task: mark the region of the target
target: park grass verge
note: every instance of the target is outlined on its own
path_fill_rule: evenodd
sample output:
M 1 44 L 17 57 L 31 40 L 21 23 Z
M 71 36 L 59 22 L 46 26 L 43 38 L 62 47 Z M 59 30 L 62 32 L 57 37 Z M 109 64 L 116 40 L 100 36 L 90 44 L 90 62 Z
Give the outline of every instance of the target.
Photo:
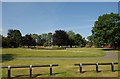
M 111 52 L 120 54 L 120 50 L 112 50 Z
M 5 54 L 3 55 L 8 54 L 12 54 L 14 58 L 15 57 L 66 57 L 64 58 L 69 57 L 98 57 L 105 56 L 106 55 L 104 51 L 98 48 L 70 48 L 62 50 L 45 50 L 41 49 L 43 50 L 38 49 L 40 50 L 35 49 L 31 49 L 19 48 L 5 48 L 3 49 L 2 50 L 2 54 Z
M 81 74 L 79 72 L 79 68 L 78 66 L 74 66 L 74 64 L 79 63 L 97 63 L 106 62 L 104 63 L 109 62 L 118 62 L 118 60 L 110 59 L 108 60 L 23 60 L 25 61 L 21 60 L 15 60 L 9 61 L 2 63 L 3 66 L 7 66 L 9 65 L 13 66 L 28 65 L 33 65 L 48 64 L 59 64 L 59 66 L 57 67 L 53 67 L 53 77 L 117 77 L 118 75 L 118 65 L 115 65 L 115 70 L 116 70 L 115 72 L 111 72 L 111 70 L 110 66 L 99 66 L 99 70 L 101 70 L 101 72 L 97 73 L 96 74 L 95 67 L 96 66 L 85 66 L 83 67 L 83 71 L 85 71 L 85 73 Z M 33 68 L 33 77 L 49 77 L 49 67 L 47 68 Z M 29 77 L 29 68 L 25 69 L 26 68 L 20 68 L 22 69 L 16 68 L 18 69 L 12 69 L 12 77 Z M 5 77 L 7 76 L 7 69 L 2 69 L 2 76 Z
M 7 58 L 6 60 L 2 62 L 2 65 L 5 66 L 14 66 L 33 65 L 50 64 L 59 64 L 59 66 L 53 68 L 53 76 L 51 77 L 117 77 L 118 75 L 118 67 L 116 64 L 115 67 L 116 72 L 111 72 L 110 66 L 100 66 L 100 70 L 103 72 L 97 73 L 96 74 L 95 67 L 93 66 L 85 66 L 84 69 L 85 73 L 81 74 L 79 72 L 79 67 L 74 66 L 74 64 L 83 63 L 99 63 L 106 62 L 104 63 L 113 62 L 118 62 L 118 60 L 116 59 L 105 59 L 101 60 L 94 58 L 96 59 L 91 60 L 87 59 L 88 60 L 62 60 L 43 60 L 17 60 L 13 58 L 18 57 L 66 57 L 64 58 L 71 57 L 75 57 L 73 58 L 80 57 L 98 57 L 103 56 L 105 55 L 104 50 L 103 50 L 100 48 L 70 48 L 63 50 L 38 50 L 34 49 L 16 48 L 4 48 L 2 52 L 2 55 Z M 29 69 L 21 68 L 23 69 L 12 69 L 12 77 L 18 78 L 25 77 L 29 77 Z M 35 78 L 38 77 L 49 77 L 49 68 L 34 68 L 33 71 L 33 75 Z M 6 77 L 7 75 L 7 71 L 6 69 L 2 69 L 2 77 Z M 9 59 L 10 56 L 10 61 Z

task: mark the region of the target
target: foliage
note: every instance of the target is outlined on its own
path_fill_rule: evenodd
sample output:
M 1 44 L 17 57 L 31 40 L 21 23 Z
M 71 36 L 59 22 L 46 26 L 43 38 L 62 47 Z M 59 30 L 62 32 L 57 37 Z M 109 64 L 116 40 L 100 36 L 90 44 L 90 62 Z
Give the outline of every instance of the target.
M 76 34 L 75 37 L 74 41 L 75 39 L 75 45 L 82 46 L 82 36 L 80 34 Z
M 97 47 L 101 47 L 107 45 L 111 45 L 112 47 L 116 47 L 115 48 L 120 46 L 120 16 L 117 14 L 112 13 L 110 14 L 105 14 L 101 16 L 99 16 L 98 21 L 96 21 L 92 30 L 92 35 L 94 39 L 93 38 L 94 43 Z
M 49 46 L 50 42 L 48 41 L 46 41 L 43 46 L 46 46 L 44 47 Z
M 67 33 L 63 30 L 56 30 L 54 34 L 53 35 L 53 44 L 56 45 L 60 46 L 67 45 L 68 40 L 69 38 L 67 37 L 69 37 Z
M 20 31 L 19 30 L 15 30 L 12 29 L 8 30 L 8 32 L 7 37 L 1 37 L 3 38 L 2 43 L 3 43 L 3 47 L 20 47 L 21 46 L 21 42 L 22 36 Z
M 70 47 L 74 46 L 75 44 L 75 39 L 74 41 L 75 37 L 75 33 L 72 31 L 68 31 L 67 33 L 69 36 L 68 45 L 70 45 Z
M 31 34 L 31 36 L 35 41 L 36 45 L 39 45 L 40 44 L 40 40 L 41 40 L 40 36 L 36 34 Z
M 88 42 L 84 39 L 86 38 L 82 38 L 82 47 L 85 47 L 87 43 Z
M 89 47 L 93 46 L 93 36 L 92 35 L 87 37 L 88 41 L 88 44 L 87 42 L 88 46 L 91 46 Z
M 52 32 L 48 33 L 44 33 L 40 35 L 36 34 L 27 34 L 24 36 L 23 37 L 18 29 L 17 32 L 13 30 L 9 30 L 8 35 L 7 37 L 2 36 L 3 42 L 2 40 L 3 46 L 4 47 L 15 47 L 26 46 L 30 47 L 28 46 L 37 46 L 35 45 L 40 46 L 46 46 L 44 47 L 55 45 L 62 46 L 66 46 L 66 47 L 70 46 L 72 49 L 72 46 L 80 46 L 84 47 L 86 45 L 86 41 L 85 38 L 81 38 L 83 37 L 79 34 L 75 34 L 74 32 L 70 31 L 67 32 L 63 30 L 56 30 L 54 34 L 50 33 Z M 18 46 L 13 46 L 16 45 Z
M 2 35 L 2 47 L 8 47 L 8 44 L 7 37 L 3 37 Z
M 31 33 L 30 35 L 27 34 L 23 37 L 22 41 L 22 45 L 26 46 L 27 45 L 29 49 L 29 46 L 35 46 L 36 44 L 35 40 L 31 37 Z

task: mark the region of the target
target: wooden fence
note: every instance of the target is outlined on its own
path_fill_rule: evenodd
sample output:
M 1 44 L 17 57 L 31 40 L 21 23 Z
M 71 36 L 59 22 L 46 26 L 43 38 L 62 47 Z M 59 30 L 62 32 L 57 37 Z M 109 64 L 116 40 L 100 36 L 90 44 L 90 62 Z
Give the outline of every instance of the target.
M 24 66 L 0 66 L 0 68 L 8 68 L 8 78 L 12 77 L 11 76 L 11 69 L 14 68 L 29 68 L 29 73 L 31 78 L 32 76 L 32 68 L 35 67 L 50 67 L 50 77 L 52 74 L 52 67 L 57 66 L 59 65 L 57 64 L 52 64 L 48 65 L 36 65 Z
M 11 69 L 14 68 L 29 68 L 29 73 L 31 78 L 32 76 L 32 68 L 35 67 L 50 67 L 50 77 L 52 74 L 52 67 L 56 66 L 60 66 L 57 64 L 52 64 L 48 65 L 36 65 L 22 66 L 0 66 L 0 68 L 8 68 L 8 78 L 12 77 L 11 76 Z M 75 66 L 79 66 L 80 70 L 80 73 L 83 73 L 82 68 L 84 66 L 95 65 L 96 67 L 96 72 L 99 72 L 99 65 L 111 65 L 111 71 L 114 72 L 114 64 L 118 64 L 118 62 L 112 62 L 110 63 L 86 63 L 74 64 Z
M 99 72 L 99 65 L 111 65 L 111 71 L 114 72 L 114 64 L 119 64 L 117 62 L 113 62 L 111 63 L 86 63 L 74 64 L 75 66 L 79 66 L 80 70 L 80 73 L 84 73 L 82 71 L 82 66 L 95 65 L 96 67 L 96 72 Z

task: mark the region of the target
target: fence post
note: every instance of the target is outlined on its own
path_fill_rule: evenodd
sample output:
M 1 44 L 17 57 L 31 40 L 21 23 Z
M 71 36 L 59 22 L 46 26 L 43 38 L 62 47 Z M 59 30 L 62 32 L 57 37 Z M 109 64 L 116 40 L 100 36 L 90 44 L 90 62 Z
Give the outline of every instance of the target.
M 32 77 L 32 65 L 30 65 L 30 77 Z
M 52 76 L 52 64 L 50 64 L 50 76 Z
M 96 63 L 96 72 L 99 72 L 98 67 L 98 63 Z
M 82 63 L 80 63 L 80 73 L 82 73 Z
M 12 77 L 11 76 L 11 68 L 12 67 L 8 66 L 8 78 Z
M 111 66 L 111 71 L 114 72 L 114 63 L 112 61 Z

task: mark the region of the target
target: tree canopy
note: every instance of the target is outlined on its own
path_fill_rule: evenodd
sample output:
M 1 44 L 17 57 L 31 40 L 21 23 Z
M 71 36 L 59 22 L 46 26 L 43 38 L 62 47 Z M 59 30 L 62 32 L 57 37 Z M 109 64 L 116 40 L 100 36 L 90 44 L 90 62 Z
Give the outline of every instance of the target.
M 110 14 L 105 14 L 101 16 L 100 15 L 97 21 L 96 20 L 94 26 L 92 30 L 92 35 L 94 39 L 93 38 L 94 43 L 97 47 L 106 46 L 104 45 L 109 45 L 116 48 L 116 47 L 120 47 L 120 16 L 118 14 L 112 13 Z
M 80 34 L 76 34 L 72 31 L 69 31 L 67 32 L 63 30 L 56 30 L 54 34 L 50 33 L 52 32 L 46 33 L 44 33 L 40 35 L 36 34 L 27 34 L 24 36 L 22 36 L 20 31 L 18 30 L 12 30 L 14 29 L 10 30 L 12 29 L 8 30 L 8 34 L 7 37 L 1 36 L 2 38 L 2 47 L 17 47 L 24 46 L 28 46 L 28 48 L 31 46 L 37 46 L 35 45 L 40 46 L 46 46 L 44 47 L 49 46 L 55 45 L 62 46 L 71 46 L 69 47 L 76 46 L 84 46 L 86 45 L 86 41 L 85 38 L 83 38 Z
M 8 29 L 8 33 L 7 36 L 8 34 L 7 38 L 8 40 L 7 41 L 9 42 L 7 43 L 9 47 L 19 47 L 21 44 L 22 35 L 20 31 L 15 29 L 16 30 L 11 29 L 9 31 Z
M 29 49 L 29 46 L 36 46 L 36 43 L 34 39 L 33 39 L 31 34 L 26 34 L 22 39 L 22 45 L 24 46 L 28 46 Z
M 53 35 L 53 44 L 56 45 L 60 46 L 67 45 L 68 40 L 69 38 L 67 37 L 69 37 L 67 33 L 63 30 L 56 30 L 54 34 Z

